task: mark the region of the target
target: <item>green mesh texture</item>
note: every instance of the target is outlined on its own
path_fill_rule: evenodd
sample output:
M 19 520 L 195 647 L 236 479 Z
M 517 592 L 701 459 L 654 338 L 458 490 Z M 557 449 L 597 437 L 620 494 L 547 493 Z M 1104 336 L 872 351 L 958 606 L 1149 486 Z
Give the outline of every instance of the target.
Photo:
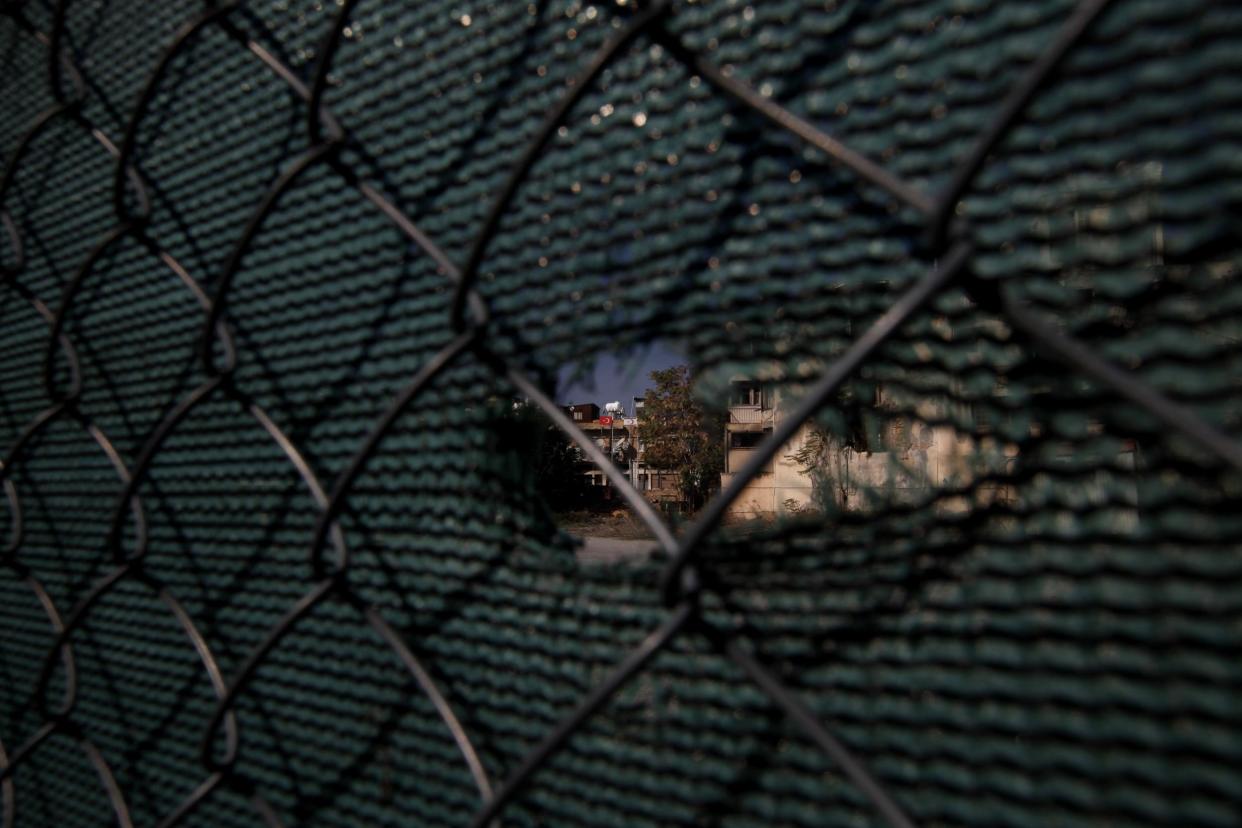
M 1116 0 L 1068 55 L 974 179 L 955 213 L 973 242 L 971 292 L 954 282 L 888 340 L 850 381 L 859 399 L 884 389 L 874 427 L 919 421 L 957 433 L 968 472 L 913 499 L 877 489 L 857 511 L 823 509 L 709 537 L 699 566 L 712 577 L 700 613 L 714 637 L 688 627 L 583 725 L 500 813 L 503 826 L 854 826 L 884 823 L 862 794 L 720 648 L 728 638 L 761 659 L 872 772 L 917 825 L 1237 825 L 1242 823 L 1242 478 L 1172 429 L 1029 340 L 979 296 L 993 284 L 1230 436 L 1242 428 L 1242 239 L 1242 6 L 1198 0 Z M 151 194 L 150 223 L 89 254 L 119 225 L 112 199 L 116 162 L 89 129 L 121 146 L 141 91 L 178 28 L 204 11 L 197 1 L 68 3 L 62 47 L 86 87 L 79 117 L 57 116 L 29 142 L 3 197 L 25 260 L 0 286 L 0 448 L 11 456 L 0 533 L 16 541 L 0 568 L 0 744 L 9 757 L 41 730 L 71 679 L 55 657 L 53 626 L 33 579 L 63 619 L 118 568 L 107 539 L 115 522 L 122 553 L 146 538 L 143 564 L 85 608 L 71 636 L 75 701 L 63 727 L 38 743 L 0 788 L 0 825 L 104 825 L 115 809 L 84 744 L 103 757 L 135 825 L 157 825 L 213 777 L 199 750 L 219 697 L 166 596 L 185 610 L 229 680 L 318 581 L 309 557 L 320 505 L 255 411 L 280 427 L 328 491 L 396 394 L 453 336 L 450 280 L 355 185 L 380 191 L 456 262 L 464 262 L 496 195 L 567 83 L 632 16 L 634 3 L 359 2 L 330 68 L 324 102 L 351 135 L 337 169 L 317 164 L 294 182 L 258 230 L 228 293 L 226 316 L 238 351 L 231 392 L 213 391 L 189 408 L 144 467 L 140 515 L 125 506 L 117 464 L 134 469 L 156 429 L 209 380 L 197 355 L 205 311 L 162 254 L 212 296 L 242 230 L 277 177 L 308 149 L 305 102 L 246 45 L 253 41 L 309 84 L 337 5 L 293 0 L 247 2 L 179 47 L 134 132 L 134 158 Z M 494 787 L 667 615 L 659 585 L 665 557 L 606 566 L 581 564 L 536 489 L 524 443 L 505 431 L 514 385 L 472 350 L 436 377 L 396 421 L 351 489 L 339 523 L 350 554 L 348 596 L 322 601 L 269 650 L 235 705 L 241 744 L 231 773 L 180 822 L 192 826 L 258 824 L 265 815 L 286 825 L 469 825 L 481 796 L 440 715 L 363 612 L 370 607 L 397 630 L 451 704 Z M 491 310 L 485 350 L 550 389 L 560 369 L 659 340 L 682 342 L 705 400 L 721 397 L 735 374 L 770 377 L 794 397 L 932 265 L 918 214 L 707 83 L 644 33 L 602 72 L 534 163 L 486 251 L 476 288 Z M 684 0 L 663 24 L 693 50 L 928 194 L 943 188 L 1005 96 L 1075 11 L 1072 2 Z M 0 152 L 7 163 L 52 97 L 46 43 L 0 15 Z M 22 438 L 56 402 L 43 378 L 47 354 L 53 390 L 70 386 L 69 365 L 33 300 L 54 312 L 81 271 L 62 329 L 80 361 L 81 398 Z M 35 31 L 52 32 L 54 10 L 35 0 L 12 5 Z M 828 434 L 842 431 L 844 413 L 829 403 L 815 417 Z M 13 237 L 0 227 L 0 263 L 15 268 Z

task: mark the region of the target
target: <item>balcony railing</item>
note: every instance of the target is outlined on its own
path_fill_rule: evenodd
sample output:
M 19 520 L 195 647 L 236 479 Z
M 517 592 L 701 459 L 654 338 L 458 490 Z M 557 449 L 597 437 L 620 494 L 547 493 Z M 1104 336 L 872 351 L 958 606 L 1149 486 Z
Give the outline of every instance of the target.
M 729 423 L 742 424 L 757 424 L 772 425 L 774 410 L 769 408 L 762 408 L 758 406 L 730 406 L 729 411 Z

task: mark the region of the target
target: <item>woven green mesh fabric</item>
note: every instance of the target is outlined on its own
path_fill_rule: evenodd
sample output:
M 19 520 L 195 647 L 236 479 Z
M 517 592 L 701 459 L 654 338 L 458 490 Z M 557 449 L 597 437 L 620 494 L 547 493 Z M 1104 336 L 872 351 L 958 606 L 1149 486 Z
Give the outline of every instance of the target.
M 79 117 L 57 115 L 27 145 L 2 197 L 14 233 L 1 229 L 0 447 L 11 456 L 0 532 L 16 541 L 0 570 L 0 744 L 10 758 L 43 727 L 71 681 L 75 700 L 63 726 L 37 744 L 0 788 L 0 822 L 40 826 L 102 825 L 115 809 L 85 744 L 105 761 L 135 825 L 156 825 L 213 778 L 199 750 L 219 697 L 166 597 L 185 610 L 229 680 L 317 581 L 309 556 L 320 506 L 260 418 L 276 423 L 328 491 L 396 393 L 453 335 L 447 274 L 358 190 L 381 192 L 456 262 L 464 262 L 494 198 L 567 83 L 634 13 L 632 2 L 358 2 L 332 64 L 323 101 L 351 136 L 338 166 L 312 165 L 262 222 L 228 292 L 226 317 L 238 351 L 231 386 L 195 401 L 143 468 L 140 511 L 125 506 L 118 467 L 135 468 L 152 433 L 208 380 L 197 352 L 204 308 L 168 262 L 211 296 L 245 225 L 277 177 L 308 149 L 305 101 L 256 54 L 264 49 L 308 85 L 337 5 L 307 0 L 255 0 L 204 28 L 176 51 L 133 132 L 133 160 L 150 189 L 150 223 L 94 250 L 120 226 L 113 199 L 116 162 L 90 129 L 119 147 L 162 52 L 203 3 L 69 2 L 61 47 L 86 87 Z M 969 472 L 912 500 L 876 490 L 861 510 L 816 509 L 763 526 L 716 531 L 701 552 L 706 624 L 760 658 L 861 759 L 917 825 L 1236 825 L 1242 822 L 1242 478 L 1144 410 L 1039 348 L 980 297 L 999 286 L 1117 365 L 1233 436 L 1242 428 L 1242 47 L 1242 6 L 1200 0 L 1116 0 L 1076 46 L 993 153 L 955 211 L 971 240 L 972 291 L 952 283 L 886 342 L 850 381 L 858 399 L 884 389 L 879 421 L 947 425 L 958 435 Z M 283 825 L 468 825 L 481 796 L 440 714 L 363 612 L 370 606 L 402 636 L 451 704 L 494 786 L 667 615 L 659 587 L 664 561 L 584 566 L 546 507 L 504 415 L 516 388 L 472 350 L 429 383 L 393 426 L 352 487 L 339 524 L 350 553 L 349 596 L 320 602 L 269 651 L 235 705 L 240 744 L 233 771 L 181 823 L 200 827 L 259 823 L 258 799 Z M 643 33 L 594 82 L 534 163 L 485 254 L 476 288 L 491 310 L 486 350 L 550 388 L 562 368 L 662 339 L 682 343 L 708 400 L 739 374 L 769 377 L 794 396 L 932 265 L 916 213 L 718 90 Z M 1002 100 L 1075 10 L 1071 2 L 683 0 L 663 24 L 690 48 L 928 194 L 944 186 Z M 864 796 L 705 633 L 688 627 L 558 750 L 500 814 L 503 825 L 857 826 L 882 823 Z M 53 97 L 47 64 L 53 10 L 36 1 L 12 4 L 28 25 L 0 15 L 0 152 L 7 163 Z M 22 437 L 57 402 L 46 387 L 67 388 L 69 366 L 35 300 L 54 313 L 80 273 L 62 328 L 80 363 L 81 398 Z M 72 634 L 72 678 L 54 657 L 52 625 L 32 578 L 64 619 L 95 593 Z M 142 568 L 97 591 L 118 569 L 107 539 L 117 513 L 122 553 L 146 538 Z M 846 419 L 830 402 L 815 419 L 830 434 Z

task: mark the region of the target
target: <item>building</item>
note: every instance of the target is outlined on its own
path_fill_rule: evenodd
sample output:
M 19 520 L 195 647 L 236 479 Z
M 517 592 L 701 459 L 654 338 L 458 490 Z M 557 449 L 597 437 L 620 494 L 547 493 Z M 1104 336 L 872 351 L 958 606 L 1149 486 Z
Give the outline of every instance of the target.
M 638 425 L 645 408 L 645 399 L 641 397 L 633 397 L 631 411 L 634 416 L 625 418 L 626 425 L 632 427 L 636 450 L 630 472 L 631 483 L 649 500 L 666 509 L 681 506 L 681 495 L 676 475 L 672 473 L 649 468 L 643 459 L 644 453 L 644 446 L 639 436 Z
M 917 501 L 936 490 L 943 490 L 971 482 L 975 473 L 976 440 L 946 425 L 932 426 L 899 414 L 879 386 L 874 399 L 866 401 L 867 417 L 856 416 L 848 439 L 816 434 L 810 424 L 803 424 L 730 505 L 728 515 L 737 518 L 765 517 L 833 504 L 840 509 L 863 512 L 881 505 Z M 782 421 L 786 399 L 779 388 L 742 377 L 732 379 L 728 420 L 725 427 L 725 462 L 721 488 L 728 486 L 760 445 Z M 1013 497 L 1007 487 L 989 485 L 979 496 L 1003 498 Z M 927 420 L 943 420 L 943 411 L 926 411 Z
M 600 407 L 593 403 L 582 403 L 566 406 L 565 410 L 571 420 L 578 424 L 587 423 L 598 420 L 600 416 Z
M 617 416 L 601 415 L 601 408 L 593 403 L 583 403 L 565 406 L 566 412 L 574 422 L 606 455 L 610 455 L 635 488 L 649 500 L 666 509 L 680 502 L 680 495 L 675 474 L 647 468 L 643 458 L 643 448 L 639 435 L 639 415 L 643 407 L 643 398 L 635 397 L 629 414 L 622 412 Z M 611 485 L 602 471 L 593 464 L 585 463 L 583 472 L 593 486 L 611 489 Z M 611 499 L 612 491 L 606 491 L 603 499 Z
M 725 429 L 724 466 L 721 476 L 722 489 L 727 488 L 753 455 L 755 449 L 772 433 L 775 426 L 782 421 L 781 394 L 779 389 L 745 377 L 734 377 L 730 385 L 730 401 Z M 729 515 L 736 517 L 758 517 L 805 508 L 812 503 L 813 493 L 812 479 L 792 457 L 803 447 L 810 435 L 810 427 L 804 424 L 751 481 L 729 507 Z

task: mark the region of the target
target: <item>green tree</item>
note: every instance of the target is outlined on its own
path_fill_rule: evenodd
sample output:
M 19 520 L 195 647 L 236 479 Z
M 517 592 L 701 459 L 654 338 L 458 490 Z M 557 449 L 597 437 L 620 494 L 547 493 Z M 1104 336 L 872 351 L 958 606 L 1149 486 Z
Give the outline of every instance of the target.
M 535 406 L 525 402 L 506 402 L 498 408 L 498 413 L 490 431 L 494 442 L 488 454 L 497 459 L 501 473 L 515 481 L 520 480 L 533 487 L 554 512 L 580 508 L 589 503 L 595 494 L 586 475 L 588 465 L 580 449 Z
M 879 425 L 874 411 L 867 409 L 860 401 L 874 396 L 874 389 L 847 382 L 836 392 L 834 405 L 819 412 L 820 421 L 811 420 L 806 440 L 789 458 L 798 464 L 800 472 L 811 479 L 813 499 L 820 508 L 832 511 L 842 508 L 847 504 L 850 478 L 849 469 L 852 453 L 881 451 Z
M 689 368 L 684 364 L 665 369 L 654 371 L 649 375 L 655 386 L 645 391 L 645 404 L 639 426 L 639 437 L 643 445 L 643 456 L 647 467 L 676 474 L 682 499 L 693 509 L 699 508 L 719 485 L 723 462 L 723 421 L 713 416 L 695 401 L 692 394 Z
M 536 444 L 536 457 L 535 472 L 536 482 L 551 508 L 557 511 L 583 507 L 590 501 L 593 494 L 586 472 L 588 465 L 580 449 L 569 438 L 553 425 L 548 425 L 542 430 L 541 439 Z

